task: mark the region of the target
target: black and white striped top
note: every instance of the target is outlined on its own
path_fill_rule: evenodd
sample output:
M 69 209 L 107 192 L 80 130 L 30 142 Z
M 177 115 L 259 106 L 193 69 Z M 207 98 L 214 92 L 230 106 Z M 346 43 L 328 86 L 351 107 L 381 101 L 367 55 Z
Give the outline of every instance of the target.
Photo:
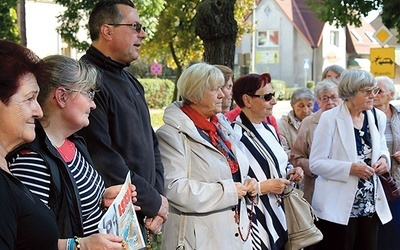
M 98 224 L 102 215 L 102 210 L 100 206 L 105 189 L 104 182 L 96 170 L 91 166 L 77 149 L 75 149 L 75 154 L 72 161 L 67 163 L 70 170 L 75 180 L 79 193 L 81 204 L 82 215 L 83 219 L 84 235 L 85 236 L 98 232 Z M 9 167 L 11 172 L 19 179 L 35 194 L 47 205 L 49 199 L 51 178 L 49 168 L 45 165 L 44 161 L 36 151 L 25 151 L 18 153 Z

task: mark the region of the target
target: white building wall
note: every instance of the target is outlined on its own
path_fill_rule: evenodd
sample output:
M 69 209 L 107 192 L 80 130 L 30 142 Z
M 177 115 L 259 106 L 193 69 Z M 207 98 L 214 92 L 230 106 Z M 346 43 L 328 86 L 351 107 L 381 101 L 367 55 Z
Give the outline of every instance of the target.
M 57 4 L 50 0 L 37 1 L 26 1 L 25 10 L 26 8 L 26 27 L 27 47 L 36 53 L 40 57 L 42 58 L 49 55 L 56 54 L 62 54 L 62 47 L 68 46 L 62 42 L 61 36 L 57 33 L 56 29 L 59 25 L 56 17 L 63 12 L 65 8 Z M 69 56 L 75 59 L 79 59 L 83 54 L 78 52 L 74 49 L 69 49 Z M 89 41 L 85 31 L 81 31 L 78 37 Z

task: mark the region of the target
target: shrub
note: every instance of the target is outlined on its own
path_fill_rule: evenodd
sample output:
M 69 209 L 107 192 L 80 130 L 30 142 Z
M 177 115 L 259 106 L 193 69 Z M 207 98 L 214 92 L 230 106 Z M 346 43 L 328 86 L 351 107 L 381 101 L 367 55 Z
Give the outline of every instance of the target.
M 313 90 L 315 86 L 315 82 L 310 80 L 308 81 L 307 82 L 306 87 L 311 90 Z
M 273 88 L 275 92 L 275 98 L 278 100 L 284 100 L 286 88 L 286 83 L 284 81 L 280 80 L 278 80 L 272 79 L 271 82 Z
M 145 90 L 145 95 L 147 104 L 149 108 L 154 109 L 160 109 L 164 108 L 170 104 L 172 99 L 175 85 L 171 80 L 165 79 L 140 79 L 140 83 L 141 82 Z

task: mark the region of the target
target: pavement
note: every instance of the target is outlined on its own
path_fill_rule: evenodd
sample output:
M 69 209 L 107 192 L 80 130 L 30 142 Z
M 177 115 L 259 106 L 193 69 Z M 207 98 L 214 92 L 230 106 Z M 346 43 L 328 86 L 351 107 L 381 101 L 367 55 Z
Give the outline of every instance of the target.
M 288 114 L 291 109 L 290 101 L 286 101 L 282 100 L 281 101 L 277 101 L 277 103 L 273 108 L 273 116 L 278 120 L 284 115 Z

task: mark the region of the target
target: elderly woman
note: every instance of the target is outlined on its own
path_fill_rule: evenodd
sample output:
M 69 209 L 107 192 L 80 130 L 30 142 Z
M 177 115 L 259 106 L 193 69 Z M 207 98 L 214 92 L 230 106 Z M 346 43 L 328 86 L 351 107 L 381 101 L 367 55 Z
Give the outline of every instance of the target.
M 311 204 L 312 197 L 316 175 L 310 172 L 309 165 L 309 159 L 314 131 L 318 124 L 321 114 L 325 111 L 335 107 L 342 103 L 342 101 L 338 94 L 338 88 L 336 82 L 329 79 L 325 79 L 317 84 L 314 89 L 315 98 L 321 108 L 316 112 L 305 118 L 304 118 L 298 131 L 297 138 L 295 141 L 290 153 L 290 159 L 292 164 L 297 167 L 301 167 L 304 171 L 305 175 L 304 180 L 304 198 Z
M 325 68 L 322 74 L 321 80 L 328 79 L 329 79 L 335 82 L 338 82 L 341 74 L 344 70 L 341 66 L 337 65 L 333 64 L 335 65 L 331 65 Z M 317 101 L 315 101 L 314 104 L 313 112 L 317 112 L 320 108 L 320 107 Z
M 271 78 L 269 74 L 248 74 L 236 80 L 233 87 L 233 97 L 237 105 L 242 109 L 240 115 L 236 118 L 235 122 L 240 123 L 253 133 L 262 144 L 265 149 L 273 160 L 272 167 L 266 160 L 266 156 L 262 150 L 254 144 L 253 140 L 242 126 L 238 124 L 234 124 L 233 128 L 235 133 L 235 137 L 240 138 L 239 148 L 243 151 L 250 161 L 250 168 L 249 175 L 259 181 L 259 189 L 260 201 L 257 206 L 255 220 L 253 220 L 253 249 L 283 249 L 288 238 L 286 221 L 283 207 L 280 205 L 279 196 L 283 191 L 286 186 L 290 184 L 289 179 L 296 182 L 300 181 L 303 174 L 302 168 L 287 169 L 288 163 L 288 157 L 282 147 L 278 136 L 273 127 L 265 122 L 265 117 L 272 115 L 273 106 L 277 103 L 274 97 L 274 92 L 271 83 Z M 271 173 L 271 169 L 276 173 Z
M 377 81 L 377 86 L 380 90 L 374 99 L 374 106 L 385 113 L 387 118 L 386 126 L 381 129 L 385 129 L 385 136 L 388 149 L 391 156 L 391 168 L 390 173 L 396 181 L 399 186 L 400 184 L 400 170 L 399 166 L 400 162 L 400 112 L 389 102 L 395 98 L 396 94 L 395 88 L 392 80 L 386 76 L 379 76 L 374 79 Z M 382 250 L 397 249 L 400 245 L 400 199 L 388 203 L 392 213 L 393 220 L 382 226 L 379 231 L 379 249 Z
M 164 226 L 162 248 L 167 250 L 174 249 L 179 245 L 183 246 L 187 249 L 251 249 L 251 241 L 250 236 L 251 224 L 247 215 L 245 197 L 250 198 L 250 218 L 254 212 L 254 197 L 258 192 L 256 181 L 247 178 L 249 164 L 247 158 L 236 147 L 230 133 L 220 123 L 216 115 L 221 112 L 223 93 L 221 89 L 225 82 L 222 72 L 214 66 L 204 63 L 197 63 L 184 70 L 177 83 L 178 90 L 184 102 L 176 102 L 167 107 L 163 119 L 165 124 L 157 130 L 162 160 L 164 165 L 165 189 L 165 194 L 169 202 L 169 217 Z
M 57 226 L 53 213 L 15 177 L 10 172 L 6 160 L 6 155 L 21 144 L 32 141 L 35 137 L 34 120 L 43 116 L 42 110 L 37 101 L 39 90 L 37 81 L 43 73 L 40 59 L 28 49 L 12 42 L 0 40 L 0 123 L 0 202 L 0 249 L 57 249 Z
M 315 188 L 312 200 L 312 205 L 316 214 L 321 219 L 316 223 L 324 236 L 323 240 L 317 244 L 317 249 L 355 249 L 376 250 L 379 224 L 385 224 L 392 218 L 382 185 L 378 176 L 388 171 L 390 160 L 383 129 L 386 125 L 386 118 L 383 112 L 376 110 L 376 118 L 372 112 L 374 97 L 379 91 L 374 78 L 369 72 L 357 69 L 351 69 L 342 73 L 338 87 L 339 96 L 343 99 L 343 103 L 335 108 L 322 113 L 314 135 L 310 155 L 310 171 L 318 176 L 315 182 Z M 378 128 L 375 124 L 375 117 L 377 122 Z
M 114 249 L 122 249 L 122 238 L 112 235 L 98 234 L 98 224 L 102 216 L 104 208 L 109 206 L 120 190 L 120 186 L 115 186 L 105 189 L 103 180 L 93 167 L 93 163 L 82 138 L 74 133 L 88 125 L 90 111 L 97 107 L 93 101 L 98 77 L 98 72 L 94 67 L 82 61 L 77 61 L 65 56 L 55 55 L 44 58 L 46 78 L 40 83 L 41 89 L 38 99 L 43 109 L 44 116 L 36 123 L 36 137 L 33 142 L 23 145 L 16 150 L 9 157 L 11 172 L 17 177 L 52 210 L 56 216 L 59 232 L 59 249 L 81 245 L 81 249 L 103 249 L 107 247 Z
M 301 123 L 304 118 L 312 114 L 314 98 L 314 94 L 307 88 L 299 88 L 293 92 L 290 102 L 292 109 L 287 115 L 283 115 L 278 124 L 282 141 L 282 144 L 286 153 L 289 155 L 295 141 L 297 137 L 297 133 Z

